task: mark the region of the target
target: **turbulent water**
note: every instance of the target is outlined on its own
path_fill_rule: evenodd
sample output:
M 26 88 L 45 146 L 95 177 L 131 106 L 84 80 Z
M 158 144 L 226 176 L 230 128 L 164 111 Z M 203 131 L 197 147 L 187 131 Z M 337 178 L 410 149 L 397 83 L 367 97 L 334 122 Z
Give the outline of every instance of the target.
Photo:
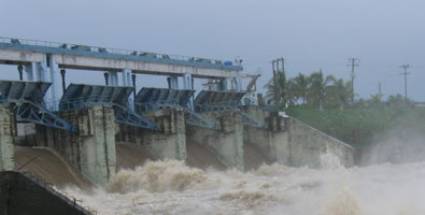
M 205 171 L 188 167 L 177 161 L 165 161 L 149 162 L 134 170 L 124 170 L 119 172 L 106 188 L 99 188 L 89 193 L 80 190 L 76 188 L 67 188 L 64 193 L 81 201 L 83 205 L 100 214 L 121 214 L 125 215 L 138 214 L 207 214 L 215 215 L 224 214 L 267 214 L 350 215 L 373 214 L 398 215 L 425 214 L 425 206 L 423 202 L 425 198 L 425 162 L 405 164 L 383 164 L 361 168 L 352 168 L 348 169 L 341 167 L 333 156 L 327 155 L 322 157 L 324 169 L 290 168 L 276 164 L 262 167 L 256 170 L 244 173 L 235 170 L 221 171 L 209 170 Z

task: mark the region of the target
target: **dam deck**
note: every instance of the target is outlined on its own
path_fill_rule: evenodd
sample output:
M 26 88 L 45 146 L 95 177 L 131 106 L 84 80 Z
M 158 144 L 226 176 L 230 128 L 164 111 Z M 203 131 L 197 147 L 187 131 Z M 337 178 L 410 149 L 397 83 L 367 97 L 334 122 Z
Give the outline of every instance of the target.
M 0 37 L 0 62 L 11 64 L 16 64 L 45 61 L 46 55 L 50 56 L 52 60 L 58 64 L 59 68 L 70 69 L 104 70 L 102 71 L 115 70 L 122 70 L 127 69 L 131 70 L 135 73 L 142 74 L 169 75 L 182 75 L 186 73 L 202 78 L 223 78 L 236 76 L 236 73 L 244 69 L 239 65 L 235 65 L 231 62 L 212 59 L 193 57 L 180 56 L 132 50 L 98 47 L 84 45 L 41 41 Z

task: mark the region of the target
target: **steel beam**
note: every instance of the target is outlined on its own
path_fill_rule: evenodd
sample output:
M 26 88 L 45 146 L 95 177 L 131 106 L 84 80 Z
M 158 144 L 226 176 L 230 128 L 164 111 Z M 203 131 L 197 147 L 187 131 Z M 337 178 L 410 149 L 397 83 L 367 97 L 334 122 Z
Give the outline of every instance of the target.
M 140 114 L 137 114 L 128 107 L 128 98 L 134 89 L 131 87 L 103 86 L 99 85 L 71 84 L 70 83 L 62 98 L 60 104 L 60 110 L 64 111 L 81 109 L 97 105 L 108 106 L 114 108 L 115 120 L 118 123 L 142 128 L 153 129 L 158 129 L 154 122 Z
M 51 84 L 46 82 L 36 82 L 14 81 L 0 81 L 0 102 L 10 106 L 14 111 L 18 122 L 30 122 L 54 128 L 64 129 L 70 132 L 74 132 L 75 130 L 73 126 L 46 108 L 44 102 L 44 97 Z

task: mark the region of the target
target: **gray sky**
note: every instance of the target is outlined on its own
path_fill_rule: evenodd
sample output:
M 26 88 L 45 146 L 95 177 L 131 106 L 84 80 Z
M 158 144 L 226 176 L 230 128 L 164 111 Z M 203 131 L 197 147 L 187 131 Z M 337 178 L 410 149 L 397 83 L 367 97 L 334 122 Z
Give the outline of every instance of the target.
M 349 78 L 348 57 L 359 57 L 361 61 L 357 76 L 356 87 L 362 98 L 377 92 L 377 85 L 381 80 L 385 94 L 403 93 L 403 78 L 398 75 L 401 71 L 399 65 L 408 63 L 412 65 L 409 81 L 409 93 L 414 99 L 425 101 L 425 58 L 425 28 L 423 22 L 425 18 L 425 2 L 421 0 L 359 0 L 355 1 L 337 0 L 295 0 L 291 1 L 279 0 L 216 0 L 212 1 L 198 0 L 119 0 L 74 0 L 70 1 L 50 0 L 0 0 L 0 35 L 4 36 L 85 44 L 121 48 L 224 59 L 232 59 L 238 56 L 244 59 L 244 65 L 247 72 L 255 72 L 260 67 L 263 72 L 262 85 L 270 78 L 271 68 L 270 61 L 274 58 L 282 56 L 286 58 L 288 75 L 293 76 L 300 72 L 309 73 L 322 68 L 325 73 L 344 78 Z M 81 79 L 82 72 L 72 80 Z M 153 84 L 152 79 L 148 79 L 147 83 Z

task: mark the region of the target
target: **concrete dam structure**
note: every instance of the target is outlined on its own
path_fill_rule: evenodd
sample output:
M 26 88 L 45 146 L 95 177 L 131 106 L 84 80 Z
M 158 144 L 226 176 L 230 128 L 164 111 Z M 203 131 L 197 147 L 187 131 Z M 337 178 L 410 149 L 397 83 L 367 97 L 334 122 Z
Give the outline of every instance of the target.
M 317 167 L 321 165 L 321 156 L 327 154 L 335 155 L 345 165 L 353 165 L 353 149 L 348 145 L 325 134 L 297 120 L 252 104 L 247 105 L 241 102 L 246 94 L 242 89 L 243 67 L 238 63 L 200 58 L 187 58 L 136 51 L 126 51 L 79 45 L 62 44 L 2 38 L 0 42 L 0 63 L 16 65 L 20 80 L 12 81 L 0 80 L 0 170 L 28 170 L 41 177 L 51 171 L 56 171 L 69 176 L 72 184 L 82 187 L 92 184 L 104 185 L 121 169 L 134 168 L 141 165 L 147 160 L 161 160 L 172 159 L 185 161 L 190 165 L 202 168 L 212 167 L 218 169 L 235 168 L 241 170 L 255 169 L 262 164 L 279 163 L 291 166 L 304 166 Z M 66 69 L 78 69 L 103 71 L 105 75 L 105 85 L 66 83 Z M 150 74 L 166 76 L 169 88 L 143 88 L 136 91 L 135 82 L 138 74 Z M 213 80 L 209 89 L 196 92 L 192 81 L 196 78 Z M 65 179 L 52 176 L 48 180 L 55 184 L 67 183 Z M 49 161 L 60 166 L 40 167 L 49 165 Z M 44 161 L 35 159 L 49 157 Z

